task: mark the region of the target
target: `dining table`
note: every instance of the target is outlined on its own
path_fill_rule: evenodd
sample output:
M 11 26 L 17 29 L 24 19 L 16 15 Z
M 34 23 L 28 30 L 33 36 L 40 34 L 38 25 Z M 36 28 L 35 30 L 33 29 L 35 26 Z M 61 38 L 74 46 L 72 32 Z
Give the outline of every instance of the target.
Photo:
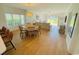
M 22 26 L 24 31 L 25 29 L 28 33 L 31 38 L 32 33 L 33 34 L 37 34 L 35 33 L 39 31 L 39 26 L 35 25 L 31 25 L 33 24 L 29 25 L 26 25 Z
M 39 28 L 39 26 L 35 25 L 26 25 L 22 26 L 23 28 L 23 30 L 32 31 L 40 29 Z

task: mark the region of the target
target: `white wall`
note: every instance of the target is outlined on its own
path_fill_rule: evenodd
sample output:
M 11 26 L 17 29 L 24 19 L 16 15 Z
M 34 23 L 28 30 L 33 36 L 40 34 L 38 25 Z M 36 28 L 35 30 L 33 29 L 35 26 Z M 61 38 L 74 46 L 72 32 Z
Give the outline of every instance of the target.
M 6 26 L 6 20 L 4 19 L 4 15 L 3 11 L 4 13 L 3 6 L 0 6 L 0 28 L 2 28 L 2 26 Z
M 42 8 L 30 9 L 26 11 L 28 12 L 29 11 L 33 13 L 33 16 L 31 18 L 27 17 L 26 19 L 30 21 L 28 22 L 37 21 L 38 19 L 36 19 L 36 15 L 38 15 L 39 16 L 39 21 L 42 22 L 47 22 L 47 21 L 50 15 L 51 16 L 58 16 L 59 20 L 60 20 L 60 24 L 64 22 L 67 11 L 65 10 L 68 8 L 59 9 L 59 10 L 55 8 L 55 9 L 52 7 L 48 7 L 46 8 Z M 64 9 L 64 10 L 63 11 L 63 9 Z
M 77 13 L 78 13 L 78 15 L 75 27 L 72 37 L 71 39 L 69 36 L 67 32 L 67 40 L 66 38 L 67 43 L 68 51 L 73 54 L 79 54 L 79 4 L 73 4 L 69 11 L 70 12 L 69 15 L 70 15 L 68 20 L 67 19 L 67 24 L 70 24 L 68 23 L 69 21 L 70 18 L 71 20 L 71 16 Z M 67 26 L 68 28 L 68 25 Z
M 70 52 L 73 54 L 79 54 L 79 14 L 78 16 L 75 28 L 72 39 L 70 46 Z

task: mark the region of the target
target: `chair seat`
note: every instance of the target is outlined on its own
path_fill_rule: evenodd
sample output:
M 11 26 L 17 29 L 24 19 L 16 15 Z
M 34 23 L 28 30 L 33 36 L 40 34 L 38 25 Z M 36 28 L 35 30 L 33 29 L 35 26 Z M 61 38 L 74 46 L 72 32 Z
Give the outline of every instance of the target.
M 8 38 L 4 37 L 3 39 L 4 43 L 5 43 L 12 41 Z

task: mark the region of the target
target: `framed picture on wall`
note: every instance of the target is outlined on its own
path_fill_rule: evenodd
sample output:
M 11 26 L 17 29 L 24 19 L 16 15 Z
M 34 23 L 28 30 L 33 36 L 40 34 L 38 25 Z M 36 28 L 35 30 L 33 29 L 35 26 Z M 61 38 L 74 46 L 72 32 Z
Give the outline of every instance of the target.
M 67 16 L 65 16 L 65 24 L 67 20 Z
M 78 13 L 76 13 L 76 14 L 72 16 L 69 22 L 69 33 L 70 39 L 72 37 L 74 30 L 77 18 Z

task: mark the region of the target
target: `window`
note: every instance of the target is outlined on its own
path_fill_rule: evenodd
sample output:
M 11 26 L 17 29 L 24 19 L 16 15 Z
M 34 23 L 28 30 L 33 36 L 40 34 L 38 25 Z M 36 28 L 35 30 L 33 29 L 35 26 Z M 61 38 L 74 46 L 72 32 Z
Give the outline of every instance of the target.
M 7 26 L 10 28 L 15 27 L 21 25 L 25 24 L 24 23 L 24 15 L 14 14 L 6 13 L 5 15 L 7 23 Z

